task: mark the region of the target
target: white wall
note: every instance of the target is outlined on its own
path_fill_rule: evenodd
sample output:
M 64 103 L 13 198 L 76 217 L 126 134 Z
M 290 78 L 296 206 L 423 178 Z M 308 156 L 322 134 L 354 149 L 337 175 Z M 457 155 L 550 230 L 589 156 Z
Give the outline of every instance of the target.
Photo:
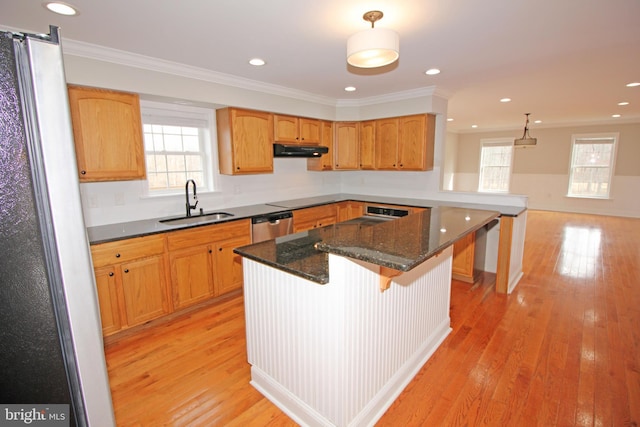
M 506 205 L 526 206 L 526 199 L 519 197 L 504 197 L 497 199 L 476 194 L 440 193 L 441 165 L 444 160 L 447 99 L 432 87 L 409 93 L 401 93 L 367 99 L 358 104 L 333 100 L 276 87 L 256 87 L 256 82 L 244 81 L 220 82 L 218 76 L 212 76 L 195 69 L 135 57 L 106 51 L 106 59 L 96 59 L 96 54 L 64 54 L 66 73 L 69 83 L 140 93 L 142 99 L 157 101 L 179 101 L 198 106 L 214 109 L 227 105 L 330 120 L 363 120 L 420 113 L 436 113 L 435 170 L 426 172 L 375 172 L 363 171 L 341 172 L 307 172 L 305 159 L 274 159 L 274 173 L 242 176 L 218 176 L 218 191 L 210 193 L 199 193 L 199 206 L 208 211 L 280 200 L 336 193 L 353 193 L 452 200 L 479 203 L 497 200 Z M 178 215 L 184 213 L 185 195 L 146 198 L 145 181 L 114 182 L 81 184 L 81 194 L 86 225 L 91 226 Z
M 537 147 L 515 150 L 510 190 L 510 194 L 520 194 L 528 196 L 528 207 L 534 209 L 632 217 L 640 217 L 640 199 L 637 195 L 640 184 L 640 123 L 622 123 L 618 125 L 598 125 L 535 129 L 531 130 L 531 134 L 538 139 Z M 610 199 L 605 200 L 599 199 L 571 198 L 566 196 L 568 187 L 571 145 L 571 134 L 608 133 L 619 133 L 619 139 Z M 502 131 L 465 134 L 447 138 L 447 153 L 455 153 L 455 167 L 453 182 L 453 187 L 456 191 L 467 192 L 477 192 L 479 178 L 480 140 L 486 138 L 499 138 L 509 136 L 519 136 L 517 131 L 509 132 Z M 446 159 L 445 164 L 449 163 L 452 159 Z

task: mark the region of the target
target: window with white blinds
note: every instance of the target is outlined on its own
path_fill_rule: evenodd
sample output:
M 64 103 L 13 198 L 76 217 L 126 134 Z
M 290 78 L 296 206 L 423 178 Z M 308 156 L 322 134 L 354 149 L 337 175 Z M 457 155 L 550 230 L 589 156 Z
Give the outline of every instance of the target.
M 616 148 L 618 137 L 618 133 L 604 134 L 572 135 L 572 148 L 569 179 L 568 197 L 594 198 L 609 198 L 616 154 Z
M 505 193 L 509 191 L 513 154 L 513 139 L 501 139 L 485 139 L 481 140 L 481 149 L 479 179 L 478 192 L 492 192 Z
M 192 178 L 197 184 L 198 192 L 214 190 L 213 169 L 214 160 L 212 155 L 211 142 L 212 111 L 207 109 L 170 104 L 151 102 L 141 102 L 148 191 L 148 195 L 155 195 L 179 193 L 184 192 L 186 181 Z

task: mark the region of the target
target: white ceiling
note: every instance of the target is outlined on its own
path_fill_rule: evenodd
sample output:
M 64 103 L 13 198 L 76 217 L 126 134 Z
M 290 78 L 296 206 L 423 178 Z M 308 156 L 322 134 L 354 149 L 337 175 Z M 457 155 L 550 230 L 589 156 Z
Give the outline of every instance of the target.
M 524 113 L 531 112 L 531 120 L 542 120 L 543 124 L 531 128 L 589 123 L 640 122 L 640 87 L 628 88 L 627 83 L 640 81 L 640 0 L 320 0 L 180 0 L 69 0 L 81 11 L 77 17 L 63 17 L 47 11 L 40 0 L 0 0 L 0 27 L 47 33 L 50 24 L 59 26 L 64 40 L 83 42 L 175 62 L 253 80 L 331 99 L 337 102 L 364 102 L 368 99 L 433 87 L 449 99 L 449 130 L 467 132 L 477 123 L 476 131 L 523 128 Z M 365 71 L 346 66 L 346 39 L 353 33 L 369 27 L 361 17 L 367 10 L 382 10 L 385 16 L 375 26 L 395 29 L 400 35 L 400 62 L 380 69 Z M 257 68 L 248 65 L 247 60 L 256 56 L 267 60 L 267 66 Z M 438 76 L 425 76 L 424 71 L 432 66 L 443 70 Z M 346 93 L 343 88 L 351 85 L 357 87 L 357 92 Z M 513 98 L 511 103 L 499 103 L 502 97 Z M 630 102 L 628 106 L 617 106 L 620 101 Z M 618 120 L 610 117 L 615 113 L 623 115 Z

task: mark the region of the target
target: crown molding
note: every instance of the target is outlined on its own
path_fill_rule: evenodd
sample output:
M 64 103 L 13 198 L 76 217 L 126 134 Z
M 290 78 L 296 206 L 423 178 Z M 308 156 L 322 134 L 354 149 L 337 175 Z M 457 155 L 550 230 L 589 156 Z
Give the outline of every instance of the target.
M 63 39 L 62 44 L 63 54 L 75 56 L 163 73 L 249 90 L 313 102 L 320 104 L 336 106 L 336 99 L 317 95 L 280 86 L 257 81 L 175 62 L 96 45 L 71 39 Z
M 395 101 L 400 101 L 419 97 L 436 95 L 448 99 L 449 95 L 433 86 L 426 87 L 421 89 L 399 92 L 355 100 L 337 99 L 313 94 L 306 92 L 271 84 L 170 61 L 88 43 L 70 39 L 63 39 L 61 43 L 64 55 L 75 56 L 158 72 L 249 90 L 337 107 L 357 107 Z

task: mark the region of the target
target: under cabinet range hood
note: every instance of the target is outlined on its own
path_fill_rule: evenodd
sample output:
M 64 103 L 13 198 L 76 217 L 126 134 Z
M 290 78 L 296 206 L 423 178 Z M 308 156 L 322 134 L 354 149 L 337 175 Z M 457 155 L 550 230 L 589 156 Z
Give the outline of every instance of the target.
M 273 146 L 273 153 L 274 157 L 304 157 L 308 158 L 319 157 L 323 154 L 328 153 L 328 147 L 322 146 L 300 145 L 292 145 L 275 143 Z

